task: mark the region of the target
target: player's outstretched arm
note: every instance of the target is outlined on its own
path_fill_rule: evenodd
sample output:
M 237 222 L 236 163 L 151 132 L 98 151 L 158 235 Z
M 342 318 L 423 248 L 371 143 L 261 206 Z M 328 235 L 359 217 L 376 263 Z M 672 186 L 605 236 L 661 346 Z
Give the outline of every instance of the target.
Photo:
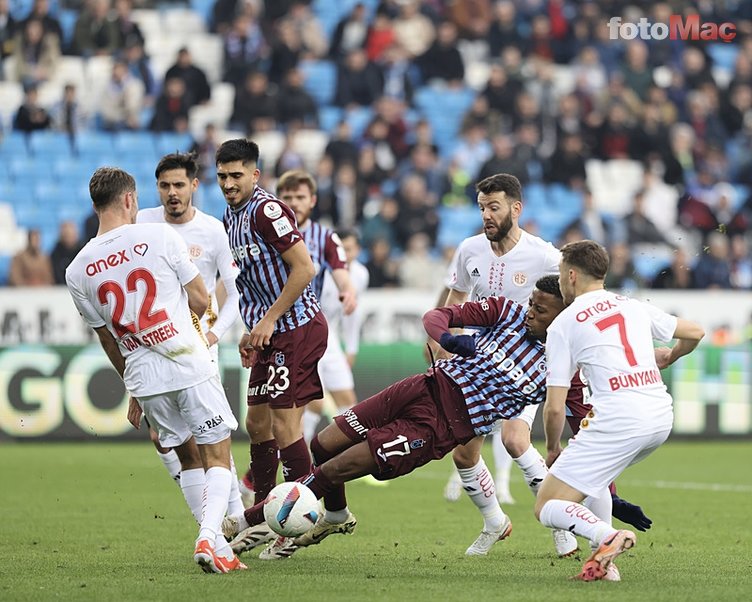
M 674 336 L 678 341 L 667 354 L 657 354 L 657 361 L 658 367 L 662 369 L 672 364 L 681 357 L 690 353 L 694 350 L 705 335 L 704 329 L 698 324 L 694 322 L 680 318 L 678 318 Z
M 339 292 L 339 299 L 342 304 L 344 314 L 349 315 L 353 313 L 357 307 L 357 293 L 350 277 L 349 269 L 333 269 L 331 274 Z
M 566 412 L 565 408 L 567 395 L 569 387 L 549 386 L 548 385 L 546 399 L 543 411 L 543 418 L 547 453 L 546 464 L 550 467 L 562 451 L 561 446 L 561 439 L 564 427 Z

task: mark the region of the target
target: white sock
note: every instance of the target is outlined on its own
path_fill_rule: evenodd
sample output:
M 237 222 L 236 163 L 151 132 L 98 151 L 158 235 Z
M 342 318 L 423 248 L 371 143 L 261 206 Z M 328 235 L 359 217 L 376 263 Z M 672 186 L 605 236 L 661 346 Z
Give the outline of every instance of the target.
M 477 506 L 484 518 L 484 529 L 488 531 L 497 531 L 503 522 L 504 514 L 497 500 L 494 482 L 482 457 L 474 467 L 467 469 L 458 469 L 463 488 L 468 494 L 472 502 Z
M 303 415 L 303 435 L 305 442 L 309 444 L 315 434 L 316 427 L 317 427 L 321 417 L 318 413 L 312 412 L 306 409 Z
M 591 510 L 594 515 L 610 526 L 612 526 L 612 500 L 610 490 L 606 487 L 598 497 L 589 496 L 581 503 Z M 600 542 L 590 541 L 591 549 L 596 550 L 598 547 Z
M 513 459 L 504 446 L 501 437 L 501 433 L 496 433 L 491 436 L 492 442 L 492 447 L 495 469 L 495 476 L 496 486 L 500 491 L 509 492 L 509 485 L 512 462 Z
M 223 534 L 220 532 L 215 539 L 214 546 L 215 553 L 220 556 L 224 558 L 230 559 L 234 558 L 234 553 L 228 543 Z
M 561 529 L 572 532 L 576 535 L 584 537 L 598 545 L 607 537 L 617 531 L 609 524 L 599 519 L 587 508 L 581 504 L 569 501 L 556 499 L 547 501 L 540 513 L 540 521 L 545 527 Z
M 331 524 L 335 524 L 342 523 L 347 520 L 349 513 L 348 507 L 347 506 L 343 509 L 335 511 L 325 510 L 325 514 L 324 518 L 327 522 Z
M 215 541 L 218 535 L 221 535 L 221 523 L 226 513 L 231 486 L 232 476 L 231 472 L 228 468 L 213 466 L 206 471 L 206 483 L 204 491 L 204 503 L 203 514 L 199 534 L 199 539 L 207 539 L 211 542 Z
M 157 451 L 158 456 L 173 480 L 180 484 L 180 480 L 181 466 L 180 461 L 176 453 L 172 448 L 167 453 L 163 454 Z
M 187 504 L 198 524 L 202 524 L 203 494 L 205 486 L 205 474 L 202 467 L 197 469 L 182 470 L 180 478 L 180 486 Z
M 232 475 L 232 479 L 227 512 L 228 516 L 235 516 L 244 512 L 244 507 L 241 498 L 237 474 L 234 461 L 231 455 L 231 463 L 230 470 Z
M 514 460 L 522 471 L 525 481 L 535 497 L 539 489 L 548 472 L 545 461 L 539 452 L 532 445 L 520 456 Z

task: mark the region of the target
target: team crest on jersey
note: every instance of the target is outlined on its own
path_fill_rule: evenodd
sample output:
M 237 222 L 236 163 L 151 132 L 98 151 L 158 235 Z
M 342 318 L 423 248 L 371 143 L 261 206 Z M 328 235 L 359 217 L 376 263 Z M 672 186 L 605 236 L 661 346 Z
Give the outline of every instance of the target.
M 197 259 L 201 256 L 203 251 L 201 247 L 197 245 L 191 245 L 189 248 L 189 256 L 193 259 Z
M 536 366 L 536 371 L 542 374 L 546 374 L 547 372 L 547 366 L 545 360 L 540 360 Z
M 513 277 L 513 281 L 515 285 L 520 286 L 524 286 L 527 282 L 528 280 L 527 275 L 521 272 L 516 272 Z
M 411 449 L 417 449 L 421 448 L 425 445 L 426 441 L 423 439 L 415 439 L 417 440 L 412 440 L 409 445 Z
M 285 363 L 285 357 L 284 353 L 280 352 L 276 352 L 274 355 L 274 361 L 277 366 L 283 366 Z
M 134 253 L 135 253 L 143 257 L 146 253 L 148 250 L 148 244 L 144 243 L 136 244 L 133 248 Z
M 274 220 L 282 215 L 282 209 L 280 205 L 276 202 L 270 201 L 264 205 L 263 211 L 265 216 L 266 216 L 270 219 Z

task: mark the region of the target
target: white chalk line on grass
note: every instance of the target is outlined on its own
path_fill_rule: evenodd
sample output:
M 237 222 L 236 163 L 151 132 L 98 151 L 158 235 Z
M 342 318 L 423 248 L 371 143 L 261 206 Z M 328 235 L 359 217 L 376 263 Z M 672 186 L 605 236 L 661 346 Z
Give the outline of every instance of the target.
M 752 485 L 742 484 L 718 483 L 685 482 L 681 482 L 658 480 L 653 481 L 647 480 L 638 480 L 619 478 L 617 484 L 628 486 L 648 487 L 660 489 L 686 490 L 720 492 L 737 493 L 752 493 Z M 427 470 L 423 469 L 413 473 L 412 477 L 416 478 L 433 480 L 438 479 L 448 479 L 449 472 L 444 473 L 434 470 Z M 517 479 L 513 476 L 512 481 Z

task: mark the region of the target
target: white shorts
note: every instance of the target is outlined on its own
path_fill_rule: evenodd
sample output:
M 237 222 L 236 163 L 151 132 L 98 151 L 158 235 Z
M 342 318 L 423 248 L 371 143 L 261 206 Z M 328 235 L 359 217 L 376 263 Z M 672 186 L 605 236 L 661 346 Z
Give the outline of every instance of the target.
M 215 375 L 203 382 L 189 388 L 146 397 L 137 398 L 150 425 L 158 434 L 159 442 L 162 447 L 170 448 L 182 445 L 193 435 L 198 445 L 217 443 L 225 439 L 239 426 L 231 410 L 218 376 Z
M 532 430 L 532 426 L 538 410 L 538 407 L 543 404 L 527 405 L 520 414 L 507 420 L 521 420 L 525 422 L 530 430 Z M 503 419 L 499 419 L 494 423 L 492 431 L 488 434 L 494 434 L 502 432 Z
M 645 434 L 602 432 L 595 430 L 581 429 L 576 436 L 569 440 L 568 445 L 550 468 L 550 473 L 560 480 L 587 496 L 597 496 L 629 466 L 642 460 L 655 450 L 668 438 L 671 428 L 656 432 Z
M 345 354 L 341 347 L 337 336 L 331 337 L 331 329 L 325 353 L 319 361 L 318 366 L 318 371 L 323 387 L 325 391 L 345 391 L 354 389 L 354 381 L 352 371 Z

